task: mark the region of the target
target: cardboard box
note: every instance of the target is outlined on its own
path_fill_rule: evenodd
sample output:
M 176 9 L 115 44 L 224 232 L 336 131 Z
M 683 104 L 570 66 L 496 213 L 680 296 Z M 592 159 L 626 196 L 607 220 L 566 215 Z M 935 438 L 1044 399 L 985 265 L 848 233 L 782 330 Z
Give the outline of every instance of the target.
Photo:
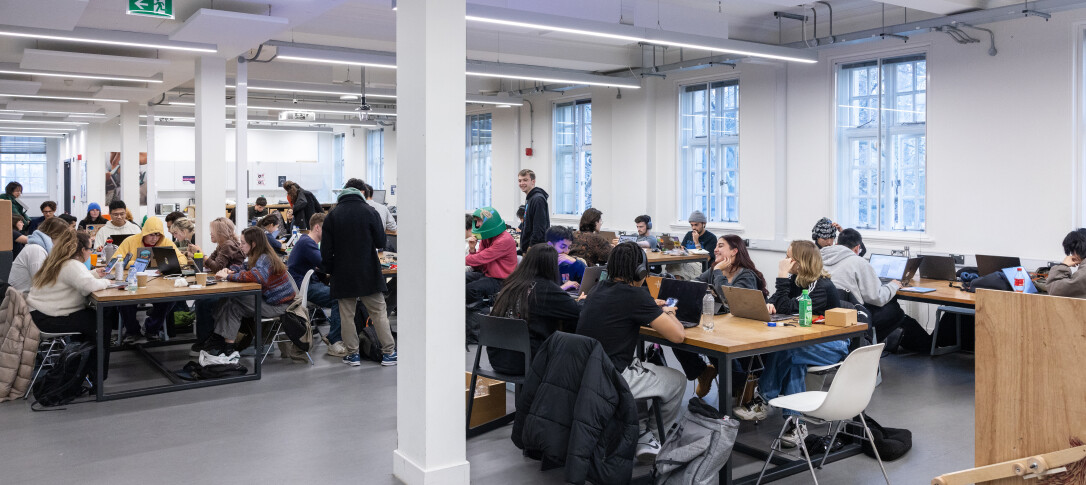
M 478 376 L 476 383 L 476 389 L 474 393 L 474 403 L 469 427 L 475 427 L 500 418 L 506 414 L 506 389 L 505 382 Z M 472 391 L 469 387 L 471 383 L 471 373 L 466 371 L 466 380 L 465 387 L 467 400 L 472 397 Z
M 856 310 L 852 309 L 834 308 L 836 309 L 830 309 L 825 312 L 825 324 L 830 326 L 843 327 L 854 325 L 857 323 L 857 314 Z

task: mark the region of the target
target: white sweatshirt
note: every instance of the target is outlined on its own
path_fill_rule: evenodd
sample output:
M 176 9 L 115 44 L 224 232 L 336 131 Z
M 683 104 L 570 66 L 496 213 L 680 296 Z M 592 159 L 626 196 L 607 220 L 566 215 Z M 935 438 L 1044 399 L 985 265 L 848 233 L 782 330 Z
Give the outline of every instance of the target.
M 32 310 L 36 310 L 50 316 L 66 316 L 83 309 L 87 306 L 87 296 L 92 292 L 103 289 L 109 286 L 110 281 L 97 278 L 80 262 L 72 258 L 63 263 L 56 282 L 46 287 L 32 287 L 27 300 Z
M 27 244 L 16 258 L 12 265 L 8 280 L 9 285 L 22 292 L 25 297 L 31 288 L 33 276 L 40 270 L 48 254 L 45 248 L 39 245 L 33 244 Z

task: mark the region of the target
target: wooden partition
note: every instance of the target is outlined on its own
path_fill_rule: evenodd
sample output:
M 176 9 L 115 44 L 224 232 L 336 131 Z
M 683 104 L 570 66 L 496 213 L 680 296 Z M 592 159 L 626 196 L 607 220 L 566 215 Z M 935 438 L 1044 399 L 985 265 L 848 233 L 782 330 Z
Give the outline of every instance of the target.
M 1086 440 L 1086 361 L 1086 300 L 985 290 L 977 292 L 976 345 L 976 382 L 975 465 L 980 466 L 1068 448 L 1070 437 Z M 1023 484 L 1022 478 L 1015 478 L 988 482 L 995 484 Z

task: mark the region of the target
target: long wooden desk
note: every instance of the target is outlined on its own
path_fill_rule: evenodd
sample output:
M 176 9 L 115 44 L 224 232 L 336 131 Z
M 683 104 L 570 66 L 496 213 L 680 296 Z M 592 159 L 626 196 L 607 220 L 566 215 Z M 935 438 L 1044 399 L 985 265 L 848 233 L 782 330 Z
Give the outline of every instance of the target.
M 250 296 L 254 298 L 255 315 L 260 315 L 262 301 L 261 286 L 255 283 L 220 282 L 216 285 L 195 289 L 186 287 L 180 288 L 173 287 L 173 281 L 158 276 L 145 287 L 134 291 L 111 288 L 95 292 L 90 295 L 97 307 L 97 347 L 100 349 L 109 344 L 105 337 L 107 330 L 104 324 L 104 308 L 145 303 L 154 303 L 217 298 L 235 296 Z M 171 382 L 170 384 L 110 393 L 105 392 L 103 379 L 104 367 L 104 352 L 97 352 L 96 399 L 102 401 L 162 393 L 250 380 L 259 380 L 261 376 L 260 357 L 263 353 L 263 340 L 260 319 L 255 321 L 256 333 L 254 342 L 257 348 L 251 373 L 241 376 L 195 381 L 184 381 L 162 362 L 146 350 L 145 346 L 135 346 L 136 351 Z M 173 342 L 164 342 L 153 346 L 178 345 Z M 188 345 L 189 341 L 182 341 L 181 344 Z M 193 282 L 194 278 L 190 277 L 189 282 Z
M 770 327 L 764 322 L 740 318 L 729 315 L 717 315 L 715 319 L 714 331 L 706 331 L 701 326 L 685 329 L 686 340 L 680 344 L 671 343 L 650 327 L 641 327 L 640 333 L 643 340 L 703 354 L 715 361 L 719 379 L 718 383 L 719 409 L 726 414 L 732 414 L 732 359 L 768 353 L 825 342 L 858 337 L 869 328 L 865 323 L 847 327 L 836 327 L 817 324 L 811 327 L 785 326 Z M 808 470 L 805 460 L 790 460 L 775 456 L 774 463 L 778 466 L 766 471 L 764 482 L 768 482 Z M 756 481 L 758 473 L 737 479 L 733 483 L 731 460 L 720 471 L 719 485 L 750 484 Z M 826 462 L 836 461 L 860 453 L 859 445 L 850 445 L 830 455 Z M 744 445 L 737 441 L 733 450 L 764 459 L 769 455 L 763 450 Z
M 949 287 L 950 282 L 960 287 L 960 282 L 953 282 L 942 280 L 936 280 L 919 278 L 913 280 L 911 286 L 932 288 L 936 291 L 925 293 L 919 293 L 900 290 L 897 293 L 897 298 L 904 300 L 938 304 L 949 304 L 955 306 L 962 306 L 975 308 L 976 302 L 976 294 L 963 291 L 955 287 Z
M 708 260 L 711 254 L 695 254 L 673 255 L 669 255 L 662 252 L 655 252 L 649 251 L 647 254 L 647 260 L 648 264 L 653 265 L 667 264 L 687 262 L 703 262 Z

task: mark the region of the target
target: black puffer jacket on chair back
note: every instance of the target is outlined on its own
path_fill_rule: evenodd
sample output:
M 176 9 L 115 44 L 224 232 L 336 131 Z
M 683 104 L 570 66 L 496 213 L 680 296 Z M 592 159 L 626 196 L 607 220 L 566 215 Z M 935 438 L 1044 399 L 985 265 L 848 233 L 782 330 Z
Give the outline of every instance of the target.
M 626 382 L 615 368 L 599 342 L 591 338 L 557 331 L 544 342 L 534 359 L 525 384 L 517 398 L 516 407 L 517 411 L 511 438 L 516 446 L 533 458 L 542 460 L 543 469 L 566 465 L 565 479 L 568 483 L 581 484 L 588 480 L 595 484 L 621 484 L 630 482 L 638 433 L 638 420 L 635 402 Z

